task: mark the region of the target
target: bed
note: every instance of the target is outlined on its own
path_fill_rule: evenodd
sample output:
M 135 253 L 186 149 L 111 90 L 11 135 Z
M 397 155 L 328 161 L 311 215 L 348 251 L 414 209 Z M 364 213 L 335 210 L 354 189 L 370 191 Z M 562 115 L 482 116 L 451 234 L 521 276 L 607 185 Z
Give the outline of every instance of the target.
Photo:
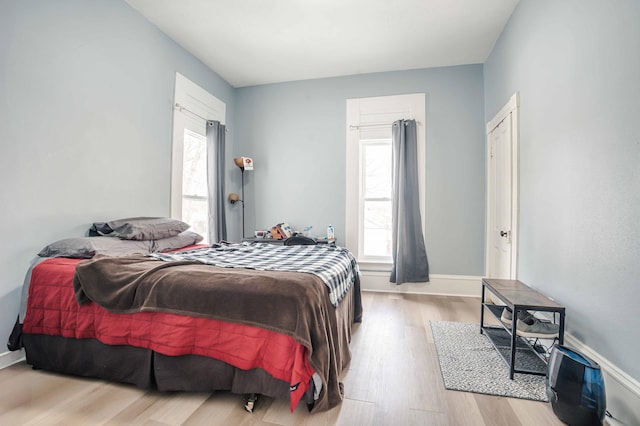
M 177 251 L 113 256 L 95 253 L 90 258 L 44 257 L 31 268 L 25 281 L 25 308 L 9 343 L 10 349 L 25 348 L 27 362 L 35 368 L 76 375 L 100 378 L 163 391 L 200 391 L 227 390 L 240 394 L 260 394 L 289 400 L 292 412 L 302 400 L 314 412 L 327 411 L 342 402 L 343 388 L 337 377 L 352 359 L 349 349 L 352 323 L 361 321 L 362 311 L 357 263 L 345 248 L 326 246 L 278 246 L 256 243 L 218 244 L 208 247 L 190 245 Z M 332 276 L 344 275 L 332 288 L 323 272 L 328 266 L 322 261 L 326 256 L 347 259 L 350 267 Z M 253 255 L 279 262 L 256 261 Z

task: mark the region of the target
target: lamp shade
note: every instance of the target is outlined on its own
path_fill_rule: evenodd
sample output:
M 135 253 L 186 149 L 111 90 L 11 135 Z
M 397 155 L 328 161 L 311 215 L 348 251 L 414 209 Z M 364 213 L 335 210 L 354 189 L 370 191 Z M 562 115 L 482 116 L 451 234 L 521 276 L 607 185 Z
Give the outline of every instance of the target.
M 228 200 L 231 204 L 235 204 L 236 202 L 240 201 L 240 196 L 236 193 L 230 193 L 228 196 Z
M 248 157 L 236 157 L 238 158 L 234 158 L 234 161 L 235 165 L 243 171 L 248 170 L 253 170 L 253 162 L 252 158 Z

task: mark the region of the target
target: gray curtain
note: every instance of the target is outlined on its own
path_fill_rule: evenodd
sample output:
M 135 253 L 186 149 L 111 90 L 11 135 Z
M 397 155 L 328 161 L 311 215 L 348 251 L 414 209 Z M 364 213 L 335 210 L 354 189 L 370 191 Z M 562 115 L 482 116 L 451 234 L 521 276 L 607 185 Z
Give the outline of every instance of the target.
M 419 182 L 417 152 L 417 133 L 415 120 L 399 120 L 393 123 L 392 132 L 393 166 L 392 235 L 392 250 L 393 264 L 390 281 L 397 284 L 408 282 L 429 282 L 429 269 L 421 222 L 421 217 L 419 205 Z
M 207 143 L 207 175 L 208 197 L 209 202 L 208 211 L 209 244 L 227 239 L 224 190 L 225 160 L 225 126 L 218 121 L 207 121 L 206 135 Z

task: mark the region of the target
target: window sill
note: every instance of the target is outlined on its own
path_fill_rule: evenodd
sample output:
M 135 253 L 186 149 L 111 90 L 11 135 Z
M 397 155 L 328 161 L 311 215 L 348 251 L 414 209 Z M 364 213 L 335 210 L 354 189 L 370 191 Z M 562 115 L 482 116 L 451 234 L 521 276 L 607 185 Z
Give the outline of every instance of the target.
M 385 262 L 377 261 L 358 260 L 358 264 L 360 271 L 375 272 L 390 272 L 393 264 L 392 261 Z

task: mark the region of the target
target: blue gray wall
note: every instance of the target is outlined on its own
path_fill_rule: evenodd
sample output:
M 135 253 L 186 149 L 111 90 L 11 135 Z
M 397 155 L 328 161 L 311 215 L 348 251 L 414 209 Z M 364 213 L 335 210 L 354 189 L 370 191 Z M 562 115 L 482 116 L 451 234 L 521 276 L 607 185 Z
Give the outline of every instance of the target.
M 522 0 L 518 6 L 485 65 L 485 121 L 490 120 L 516 90 L 520 92 L 520 241 L 519 276 L 522 281 L 537 288 L 567 307 L 567 330 L 634 378 L 640 381 L 640 352 L 638 303 L 640 299 L 640 28 L 640 2 L 635 0 L 589 1 Z
M 167 37 L 125 2 L 108 0 L 26 1 L 0 0 L 0 219 L 2 237 L 0 241 L 0 342 L 5 343 L 18 312 L 20 287 L 30 261 L 46 243 L 62 238 L 84 235 L 91 222 L 135 215 L 170 215 L 170 174 L 174 79 L 177 70 L 227 103 L 227 123 L 233 130 L 234 89 L 217 75 Z
M 253 233 L 254 229 L 266 229 L 284 220 L 300 231 L 307 225 L 313 225 L 315 233 L 324 234 L 329 223 L 335 227 L 338 243 L 344 243 L 345 205 L 346 99 L 412 93 L 426 93 L 426 243 L 432 274 L 482 275 L 484 270 L 484 220 L 485 214 L 483 92 L 482 64 L 362 75 L 250 87 L 238 89 L 236 117 L 241 117 L 235 135 L 237 154 L 254 157 L 255 170 L 245 173 L 247 233 Z

